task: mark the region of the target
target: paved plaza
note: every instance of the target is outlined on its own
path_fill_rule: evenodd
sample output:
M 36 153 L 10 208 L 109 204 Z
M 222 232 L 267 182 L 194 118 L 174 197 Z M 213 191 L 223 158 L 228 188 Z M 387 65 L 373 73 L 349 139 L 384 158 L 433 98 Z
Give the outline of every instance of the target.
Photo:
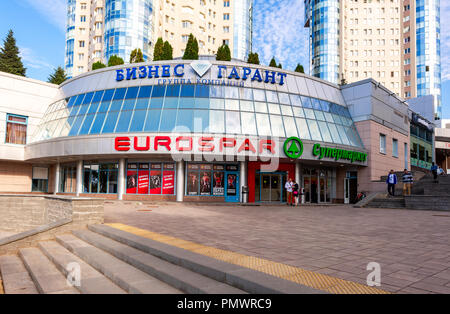
M 164 203 L 116 202 L 106 202 L 105 222 L 112 223 L 117 222 L 209 246 L 283 263 L 346 280 L 364 284 L 369 273 L 366 269 L 368 263 L 377 261 L 381 266 L 381 289 L 397 293 L 450 293 L 450 213 L 441 212 L 380 209 L 358 209 L 348 206 L 305 207 L 269 206 L 237 206 Z

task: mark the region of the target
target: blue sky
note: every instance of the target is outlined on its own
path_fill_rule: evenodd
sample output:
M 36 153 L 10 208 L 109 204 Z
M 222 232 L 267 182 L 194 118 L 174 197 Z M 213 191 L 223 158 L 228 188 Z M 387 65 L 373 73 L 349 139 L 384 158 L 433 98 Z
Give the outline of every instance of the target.
M 66 5 L 66 0 L 9 0 L 7 6 L 4 2 L 0 14 L 0 40 L 1 44 L 9 29 L 13 29 L 27 70 L 27 76 L 35 79 L 46 80 L 56 67 L 64 64 Z M 276 57 L 278 63 L 282 64 L 284 69 L 293 70 L 298 63 L 302 63 L 307 71 L 309 54 L 308 43 L 308 30 L 303 28 L 304 16 L 304 9 L 303 0 L 254 0 L 254 51 L 259 53 L 261 62 L 265 64 L 269 63 L 272 56 Z M 442 23 L 441 35 L 442 41 L 443 94 L 444 118 L 450 118 L 450 54 L 444 53 L 450 50 L 450 24 Z M 441 20 L 445 21 L 446 17 L 450 17 L 450 1 L 441 0 Z

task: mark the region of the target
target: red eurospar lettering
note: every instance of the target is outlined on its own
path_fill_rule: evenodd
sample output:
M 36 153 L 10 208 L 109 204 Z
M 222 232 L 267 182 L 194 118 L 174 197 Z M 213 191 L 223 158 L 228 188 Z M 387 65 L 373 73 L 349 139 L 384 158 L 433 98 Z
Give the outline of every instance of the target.
M 260 154 L 268 152 L 274 156 L 276 152 L 275 149 L 276 143 L 272 140 L 253 140 L 246 138 L 239 142 L 240 146 L 235 138 L 219 138 L 218 151 L 223 152 L 228 149 L 237 149 L 237 153 L 246 152 L 258 153 L 256 148 L 257 146 Z M 136 152 L 147 152 L 152 150 L 151 144 L 152 143 L 150 135 L 143 137 L 119 137 L 115 138 L 115 150 L 121 152 L 126 152 L 130 151 L 132 147 Z M 175 139 L 175 150 L 179 152 L 193 152 L 194 148 L 194 138 L 187 136 L 180 136 Z M 168 136 L 156 136 L 153 141 L 153 148 L 155 152 L 163 151 L 170 152 L 172 151 L 172 139 Z M 200 137 L 198 140 L 198 152 L 213 152 L 217 149 L 214 137 Z M 254 143 L 258 143 L 255 147 Z

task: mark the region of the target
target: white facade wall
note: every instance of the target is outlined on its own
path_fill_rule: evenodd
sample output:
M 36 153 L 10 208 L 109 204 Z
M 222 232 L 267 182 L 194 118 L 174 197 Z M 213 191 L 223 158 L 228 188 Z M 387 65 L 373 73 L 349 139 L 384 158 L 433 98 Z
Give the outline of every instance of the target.
M 27 143 L 31 142 L 33 134 L 35 131 L 48 107 L 58 95 L 59 91 L 58 86 L 51 84 L 6 73 L 0 72 L 0 160 L 7 160 L 24 161 L 24 145 L 5 144 L 6 136 L 6 124 L 7 114 L 13 114 L 28 117 L 27 136 Z

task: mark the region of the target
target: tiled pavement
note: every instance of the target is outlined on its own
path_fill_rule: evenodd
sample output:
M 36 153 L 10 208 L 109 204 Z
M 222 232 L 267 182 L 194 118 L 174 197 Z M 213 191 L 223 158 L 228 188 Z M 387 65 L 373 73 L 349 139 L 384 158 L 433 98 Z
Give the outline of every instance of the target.
M 5 232 L 0 230 L 0 239 L 8 237 L 12 235 L 14 234 L 10 232 Z
M 106 202 L 106 223 L 118 222 L 214 247 L 263 258 L 291 265 L 343 279 L 365 284 L 368 273 L 366 267 L 369 262 L 378 262 L 381 266 L 381 289 L 397 293 L 450 293 L 450 213 L 380 209 L 357 209 L 347 206 L 313 207 L 261 206 L 211 206 L 188 204 L 158 204 L 131 202 Z

